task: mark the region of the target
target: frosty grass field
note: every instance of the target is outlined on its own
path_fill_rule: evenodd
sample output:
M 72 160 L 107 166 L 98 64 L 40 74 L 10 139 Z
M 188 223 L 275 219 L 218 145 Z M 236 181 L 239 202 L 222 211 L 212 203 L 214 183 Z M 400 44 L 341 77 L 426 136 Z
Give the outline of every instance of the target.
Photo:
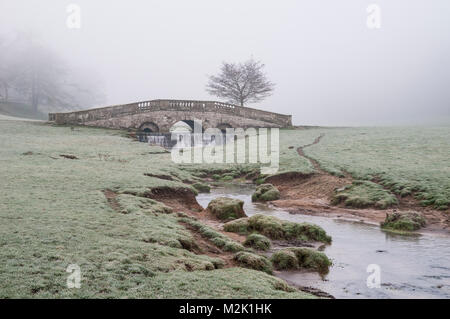
M 108 204 L 102 190 L 139 192 L 154 186 L 192 187 L 182 181 L 198 181 L 194 167 L 188 170 L 171 162 L 170 154 L 157 147 L 152 147 L 132 140 L 119 131 L 80 127 L 58 127 L 42 123 L 0 120 L 1 145 L 0 222 L 0 298 L 27 297 L 57 297 L 112 298 L 128 297 L 167 298 L 221 298 L 225 297 L 306 298 L 314 296 L 296 290 L 277 278 L 259 271 L 236 267 L 221 269 L 221 260 L 185 250 L 179 242 L 193 240 L 192 235 L 179 221 L 176 212 L 166 213 L 163 205 L 153 201 L 141 202 L 142 198 L 123 196 L 119 200 L 129 209 L 127 214 L 116 213 Z M 376 180 L 389 191 L 405 195 L 412 194 L 427 205 L 442 209 L 448 209 L 450 194 L 450 127 L 423 127 L 419 128 L 339 128 L 295 130 L 281 130 L 280 172 L 294 171 L 311 172 L 315 169 L 308 160 L 297 155 L 297 147 L 312 143 L 317 136 L 324 134 L 321 142 L 305 149 L 306 155 L 317 160 L 323 169 L 333 174 L 349 173 L 360 180 Z M 83 272 L 81 289 L 66 289 L 66 267 L 70 264 L 78 264 Z M 172 181 L 143 175 L 145 173 L 171 175 Z M 63 154 L 74 155 L 77 159 L 63 158 Z

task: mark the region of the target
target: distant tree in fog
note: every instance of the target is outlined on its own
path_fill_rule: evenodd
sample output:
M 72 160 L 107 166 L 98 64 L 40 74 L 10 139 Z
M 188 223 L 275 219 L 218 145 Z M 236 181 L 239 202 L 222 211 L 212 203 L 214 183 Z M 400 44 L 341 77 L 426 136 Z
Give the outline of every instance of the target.
M 11 86 L 15 79 L 15 73 L 13 70 L 11 63 L 11 57 L 10 53 L 7 49 L 7 44 L 4 39 L 0 38 L 0 99 L 7 102 L 9 98 L 9 90 Z
M 0 50 L 0 84 L 2 99 L 9 100 L 9 91 L 13 90 L 21 99 L 28 100 L 32 111 L 37 113 L 39 107 L 43 108 L 48 111 L 59 111 L 91 106 L 91 104 L 101 101 L 95 87 L 89 87 L 93 84 L 87 84 L 85 79 L 90 76 L 72 72 L 57 54 L 48 48 L 42 45 L 37 43 L 28 37 L 20 37 L 7 43 L 0 40 L 0 45 L 3 50 Z
M 252 58 L 243 63 L 231 63 L 223 62 L 221 69 L 219 74 L 210 76 L 206 89 L 209 94 L 225 99 L 228 103 L 236 104 L 243 106 L 248 103 L 254 103 L 259 102 L 271 95 L 274 89 L 275 85 L 267 79 L 263 69 L 265 65 L 258 61 L 256 61 Z

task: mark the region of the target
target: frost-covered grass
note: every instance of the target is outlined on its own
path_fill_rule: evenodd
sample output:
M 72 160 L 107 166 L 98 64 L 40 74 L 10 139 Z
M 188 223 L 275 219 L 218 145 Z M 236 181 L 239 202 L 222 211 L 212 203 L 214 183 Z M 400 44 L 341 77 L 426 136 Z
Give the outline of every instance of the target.
M 269 250 L 271 246 L 271 242 L 268 238 L 263 235 L 262 235 L 255 233 L 251 233 L 253 234 L 248 235 L 244 243 L 245 246 L 255 248 L 253 249 L 261 250 L 265 250 L 263 251 Z
M 250 252 L 244 251 L 239 251 L 234 255 L 234 259 L 241 267 L 262 271 L 272 275 L 273 269 L 272 265 L 270 261 L 267 257 Z
M 201 223 L 195 219 L 191 217 L 181 217 L 180 221 L 189 225 L 195 229 L 201 236 L 209 240 L 216 246 L 228 252 L 236 252 L 240 251 L 245 250 L 244 246 L 210 227 Z
M 368 181 L 355 180 L 352 184 L 345 187 L 343 189 L 337 190 L 333 196 L 332 202 L 336 205 L 342 203 L 346 206 L 357 208 L 362 208 L 372 206 L 382 209 L 398 204 L 397 198 L 390 192 L 382 187 L 381 185 Z
M 291 172 L 298 172 L 309 173 L 314 171 L 314 168 L 310 162 L 310 161 L 303 157 L 299 156 L 297 149 L 298 147 L 312 143 L 316 137 L 320 135 L 320 131 L 316 129 L 292 130 L 280 130 L 280 168 L 278 173 Z
M 161 186 L 188 187 L 183 181 L 199 182 L 201 176 L 215 170 L 222 175 L 228 172 L 236 176 L 252 173 L 254 166 L 206 165 L 177 165 L 171 161 L 170 155 L 159 148 L 132 141 L 118 131 L 90 128 L 54 127 L 38 122 L 0 121 L 0 271 L 0 297 L 159 297 L 163 298 L 220 297 L 254 298 L 263 297 L 303 298 L 311 296 L 291 289 L 283 282 L 262 272 L 240 268 L 220 269 L 220 263 L 214 258 L 196 254 L 184 248 L 193 242 L 192 234 L 179 222 L 180 218 L 167 210 L 159 203 L 122 193 L 126 192 L 143 193 L 149 187 Z M 344 170 L 363 180 L 375 179 L 386 187 L 402 195 L 412 194 L 423 199 L 425 204 L 443 208 L 447 206 L 450 196 L 450 127 L 429 128 L 370 128 L 287 130 L 280 130 L 280 172 L 291 171 L 311 172 L 313 168 L 309 161 L 297 155 L 297 147 L 310 143 L 322 133 L 326 133 L 320 143 L 305 149 L 305 153 L 318 161 L 323 169 L 337 173 Z M 68 289 L 66 285 L 67 274 L 66 269 L 69 264 L 78 264 L 81 268 L 81 289 Z M 110 207 L 103 192 L 106 188 L 120 194 L 115 198 L 122 208 L 119 212 Z M 161 179 L 143 174 L 171 176 L 172 180 Z M 59 155 L 74 155 L 77 159 L 64 158 Z
M 346 172 L 350 173 L 355 179 L 373 181 L 380 184 L 394 193 L 403 196 L 412 195 L 419 199 L 423 205 L 430 206 L 440 209 L 448 209 L 450 202 L 450 126 L 432 127 L 417 127 L 337 128 L 315 128 L 303 130 L 280 130 L 281 160 L 280 172 L 293 170 L 307 172 L 313 169 L 307 162 L 299 161 L 295 157 L 297 147 L 311 143 L 317 136 L 324 135 L 320 142 L 304 149 L 305 155 L 317 161 L 322 169 L 340 177 Z
M 329 272 L 329 267 L 333 264 L 324 253 L 309 248 L 303 247 L 291 247 L 289 248 L 281 249 L 276 252 L 271 256 L 271 260 L 276 269 L 299 269 L 303 268 L 312 269 L 321 273 L 325 274 Z
M 343 170 L 349 172 L 357 179 L 374 180 L 400 196 L 413 195 L 427 205 L 440 209 L 447 209 L 450 203 L 450 126 L 445 127 L 419 127 L 385 128 L 355 128 L 322 130 L 325 134 L 320 143 L 305 149 L 305 153 L 318 161 L 323 169 L 333 173 L 338 173 Z
M 264 298 L 269 295 L 272 298 L 316 298 L 315 296 L 299 291 L 287 285 L 284 281 L 260 271 L 242 268 L 229 268 L 209 271 L 197 271 L 191 272 L 177 271 L 166 273 L 159 273 L 152 281 L 150 286 L 144 287 L 132 293 L 140 297 L 175 298 L 242 298 L 251 296 L 253 298 Z
M 331 243 L 331 239 L 321 227 L 313 224 L 305 223 L 296 223 L 279 219 L 275 217 L 261 214 L 257 214 L 250 217 L 241 218 L 224 224 L 224 231 L 233 232 L 243 234 L 258 233 L 275 240 L 286 240 L 299 239 L 303 241 L 318 241 L 326 243 Z
M 399 213 L 395 212 L 395 213 L 387 215 L 385 221 L 380 224 L 382 228 L 387 230 L 402 231 L 414 231 L 420 229 L 426 225 L 426 221 L 422 214 L 415 212 L 411 212 Z
M 314 170 L 313 165 L 305 158 L 298 155 L 297 148 L 313 142 L 320 132 L 315 129 L 292 130 L 286 129 L 279 129 L 279 169 L 277 173 L 292 172 L 291 171 L 308 173 Z M 223 182 L 226 182 L 238 177 L 244 176 L 257 170 L 262 166 L 268 166 L 268 163 L 262 164 L 248 164 L 249 154 L 249 139 L 245 139 L 245 156 L 246 162 L 241 164 L 234 165 L 220 163 L 208 164 L 193 164 L 195 165 L 185 164 L 181 165 L 184 169 L 197 173 L 207 171 L 213 179 Z M 226 150 L 220 146 L 216 146 L 217 153 L 223 155 L 223 162 L 225 163 L 226 159 Z M 258 148 L 258 154 L 266 151 L 266 155 L 270 153 L 271 144 L 270 140 L 262 150 Z M 237 141 L 235 144 L 235 155 L 239 152 L 237 146 Z
M 177 216 L 156 202 L 121 193 L 127 191 L 144 192 L 148 187 L 161 186 L 191 187 L 181 182 L 187 180 L 196 181 L 196 176 L 172 163 L 168 154 L 124 137 L 121 132 L 90 128 L 55 127 L 34 122 L 0 121 L 0 265 L 0 298 L 26 297 L 37 298 L 72 297 L 87 298 L 162 297 L 166 298 L 215 297 L 266 297 L 304 298 L 311 295 L 291 290 L 285 283 L 262 272 L 238 268 L 221 270 L 217 259 L 194 253 L 182 247 L 193 240 L 192 235 L 180 222 Z M 68 289 L 66 285 L 67 275 L 66 269 L 69 264 L 78 264 L 81 269 L 81 289 Z M 120 194 L 116 198 L 122 209 L 116 210 L 110 207 L 103 192 L 106 188 Z M 145 173 L 172 176 L 172 181 L 143 175 Z M 74 155 L 77 159 L 64 158 L 59 155 Z

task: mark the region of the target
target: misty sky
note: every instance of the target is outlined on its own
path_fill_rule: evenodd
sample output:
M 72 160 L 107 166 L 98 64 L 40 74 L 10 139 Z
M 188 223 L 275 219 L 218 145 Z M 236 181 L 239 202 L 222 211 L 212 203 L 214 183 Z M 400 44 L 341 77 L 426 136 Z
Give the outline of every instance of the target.
M 107 98 L 106 104 L 117 104 L 157 98 L 194 99 L 217 99 L 208 95 L 205 90 L 207 75 L 216 73 L 222 61 L 243 61 L 252 56 L 266 64 L 267 75 L 276 85 L 275 94 L 262 103 L 249 106 L 293 115 L 293 124 L 320 125 L 381 125 L 450 122 L 450 1 L 446 0 L 351 0 L 265 1 L 259 0 L 181 1 L 41 0 L 37 1 L 0 0 L 0 35 L 15 32 L 29 32 L 56 50 L 73 68 L 88 69 L 100 79 Z M 371 30 L 366 26 L 367 6 L 376 2 L 381 8 L 381 29 Z M 72 2 L 81 7 L 81 29 L 68 29 L 66 8 Z

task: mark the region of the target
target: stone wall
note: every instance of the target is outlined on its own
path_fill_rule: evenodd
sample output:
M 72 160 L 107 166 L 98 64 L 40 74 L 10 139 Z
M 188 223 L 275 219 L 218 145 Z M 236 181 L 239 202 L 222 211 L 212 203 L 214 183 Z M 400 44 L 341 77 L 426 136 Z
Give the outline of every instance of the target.
M 181 120 L 192 120 L 197 119 L 202 121 L 204 128 L 213 127 L 219 127 L 222 123 L 234 127 L 287 127 L 292 126 L 291 116 L 219 102 L 211 101 L 165 100 L 153 100 L 149 101 L 79 111 L 66 113 L 49 113 L 49 120 L 53 121 L 57 124 L 72 124 L 104 127 L 122 129 L 127 128 L 139 129 L 144 123 L 152 123 L 158 127 L 160 132 L 167 132 L 172 125 Z

